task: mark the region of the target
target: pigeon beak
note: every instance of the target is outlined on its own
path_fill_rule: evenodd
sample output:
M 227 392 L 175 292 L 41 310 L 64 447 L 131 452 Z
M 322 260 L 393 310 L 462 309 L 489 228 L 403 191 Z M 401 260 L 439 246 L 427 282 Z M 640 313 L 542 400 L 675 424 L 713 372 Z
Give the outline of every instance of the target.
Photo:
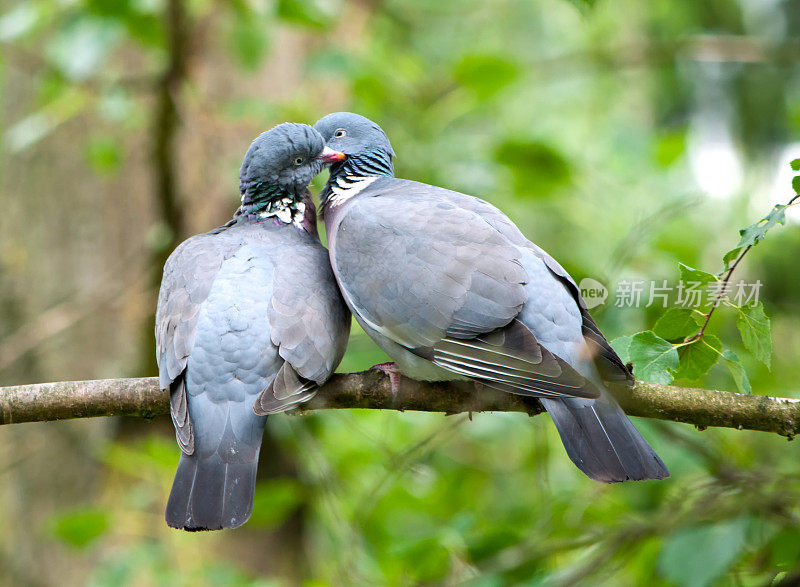
M 346 155 L 342 152 L 336 151 L 327 146 L 326 145 L 323 151 L 318 157 L 318 159 L 325 163 L 333 163 L 342 161 L 346 159 Z

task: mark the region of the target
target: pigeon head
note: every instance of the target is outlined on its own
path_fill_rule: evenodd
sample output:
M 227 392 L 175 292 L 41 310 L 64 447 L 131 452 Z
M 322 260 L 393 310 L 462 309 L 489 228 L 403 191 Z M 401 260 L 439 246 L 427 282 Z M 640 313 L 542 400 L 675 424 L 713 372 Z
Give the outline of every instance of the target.
M 377 124 L 362 116 L 352 113 L 340 112 L 327 115 L 318 121 L 314 127 L 324 138 L 328 147 L 346 155 L 346 160 L 332 164 L 328 187 L 344 178 L 386 176 L 394 176 L 394 169 L 392 160 L 395 155 L 391 145 L 385 133 Z M 323 201 L 330 190 L 326 190 L 322 195 Z
M 349 156 L 354 156 L 366 151 L 379 150 L 383 151 L 391 157 L 395 156 L 394 152 L 388 138 L 382 129 L 374 122 L 358 114 L 346 112 L 339 112 L 327 115 L 318 121 L 314 127 L 323 137 L 330 148 L 344 153 Z
M 326 163 L 342 160 L 345 156 L 326 147 L 323 137 L 310 126 L 302 124 L 283 123 L 262 134 L 253 141 L 244 158 L 239 174 L 242 205 L 256 208 L 269 207 L 277 201 L 302 199 L 307 187 Z

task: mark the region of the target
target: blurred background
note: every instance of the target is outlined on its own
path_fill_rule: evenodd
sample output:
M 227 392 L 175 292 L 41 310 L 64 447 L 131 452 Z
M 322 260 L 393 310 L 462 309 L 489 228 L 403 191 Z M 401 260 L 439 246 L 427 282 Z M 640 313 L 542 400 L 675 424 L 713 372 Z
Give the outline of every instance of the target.
M 374 119 L 387 131 L 397 153 L 397 175 L 482 196 L 507 211 L 529 237 L 559 259 L 577 280 L 588 276 L 611 287 L 620 279 L 677 280 L 677 261 L 715 273 L 743 227 L 791 197 L 789 160 L 800 156 L 800 3 L 780 0 L 633 1 L 276 0 L 0 0 L 0 384 L 155 375 L 152 323 L 162 263 L 178 241 L 226 222 L 237 206 L 237 169 L 252 138 L 281 121 L 313 122 L 330 111 L 353 110 Z M 254 517 L 238 531 L 193 536 L 166 528 L 162 513 L 179 454 L 170 420 L 102 419 L 0 427 L 0 585 L 224 584 L 247 585 L 577 584 L 734 585 L 796 584 L 800 577 L 800 447 L 776 435 L 636 420 L 673 472 L 669 481 L 605 486 L 588 481 L 569 461 L 548 418 L 514 414 L 444 415 L 343 411 L 268 419 Z M 764 283 L 760 295 L 772 320 L 775 352 L 771 370 L 752 359 L 738 343 L 734 314 L 722 308 L 710 328 L 744 360 L 755 393 L 800 398 L 800 230 L 796 213 L 746 258 L 735 277 Z M 610 339 L 651 327 L 662 309 L 615 307 L 610 301 L 592 312 Z M 383 358 L 364 334 L 355 330 L 341 371 L 363 370 Z M 703 380 L 678 383 L 735 391 L 730 372 L 718 364 Z

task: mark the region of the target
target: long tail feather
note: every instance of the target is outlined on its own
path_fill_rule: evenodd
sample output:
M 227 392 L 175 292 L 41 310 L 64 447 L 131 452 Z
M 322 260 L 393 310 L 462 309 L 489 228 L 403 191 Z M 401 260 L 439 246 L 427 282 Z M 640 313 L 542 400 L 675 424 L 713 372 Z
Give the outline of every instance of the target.
M 223 462 L 217 453 L 205 458 L 200 458 L 196 455 L 182 454 L 180 460 L 166 509 L 166 521 L 169 526 L 190 531 L 214 530 L 235 528 L 245 523 L 249 518 L 252 511 L 256 479 L 258 452 L 252 462 Z
M 632 480 L 663 479 L 669 476 L 669 471 L 656 453 L 642 436 L 615 401 L 605 392 L 599 399 L 591 400 L 578 398 L 556 399 L 541 398 L 541 402 L 555 423 L 568 455 L 578 468 L 591 478 L 600 481 L 610 483 Z

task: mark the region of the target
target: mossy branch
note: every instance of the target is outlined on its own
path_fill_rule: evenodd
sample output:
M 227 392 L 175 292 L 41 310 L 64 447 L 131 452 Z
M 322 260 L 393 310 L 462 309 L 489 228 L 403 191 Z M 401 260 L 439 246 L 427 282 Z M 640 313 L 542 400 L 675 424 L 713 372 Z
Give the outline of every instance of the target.
M 800 431 L 800 400 L 637 382 L 634 386 L 614 388 L 614 394 L 629 415 L 688 423 L 700 428 L 721 427 L 771 432 L 791 438 Z M 386 409 L 448 413 L 477 412 L 523 412 L 533 416 L 543 411 L 539 400 L 507 394 L 467 382 L 428 383 L 401 378 L 398 392 L 393 395 L 388 376 L 376 371 L 336 375 L 322 387 L 313 399 L 301 407 L 300 411 L 327 409 Z M 168 394 L 159 389 L 157 378 L 129 378 L 32 384 L 0 388 L 0 424 L 4 424 L 103 416 L 138 416 L 148 418 L 169 413 Z

